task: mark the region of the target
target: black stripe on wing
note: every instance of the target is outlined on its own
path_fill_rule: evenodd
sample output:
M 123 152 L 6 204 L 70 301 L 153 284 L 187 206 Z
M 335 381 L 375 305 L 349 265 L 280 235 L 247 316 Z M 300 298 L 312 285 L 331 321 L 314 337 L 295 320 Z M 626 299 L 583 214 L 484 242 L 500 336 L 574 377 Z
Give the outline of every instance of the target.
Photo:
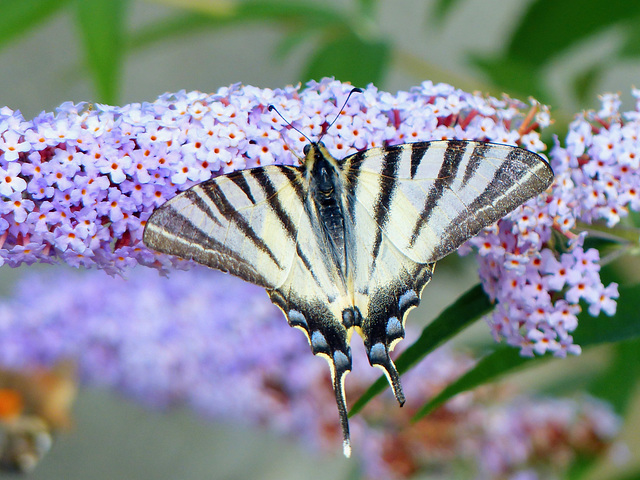
M 448 142 L 440 169 L 437 177 L 430 189 L 425 200 L 423 208 L 415 224 L 410 241 L 409 246 L 413 247 L 422 229 L 428 222 L 434 207 L 450 186 L 454 181 L 457 175 L 457 171 L 469 143 L 465 141 L 452 140 Z
M 218 226 L 222 226 L 221 221 L 217 217 L 214 211 L 211 209 L 209 204 L 197 193 L 192 188 L 182 194 L 192 202 L 196 207 L 207 215 L 207 217 L 214 221 Z
M 237 171 L 226 176 L 233 182 L 246 196 L 251 202 L 254 206 L 257 203 L 251 191 L 251 189 L 245 177 L 245 171 Z
M 483 162 L 488 151 L 492 148 L 491 145 L 484 143 L 480 143 L 475 145 L 473 152 L 466 166 L 464 174 L 462 179 L 462 183 L 461 188 L 464 188 L 473 178 L 481 164 Z
M 266 288 L 273 288 L 273 283 L 262 275 L 239 254 L 219 241 L 205 234 L 192 221 L 177 210 L 170 203 L 162 206 L 155 211 L 148 221 L 143 236 L 144 242 L 148 247 L 160 252 L 178 256 L 187 260 L 191 260 L 225 272 L 229 272 L 245 280 Z
M 421 144 L 412 145 L 411 156 L 411 169 L 410 174 L 412 180 L 415 176 L 419 166 L 423 158 L 427 154 L 429 147 L 430 143 L 419 143 Z
M 346 176 L 347 190 L 347 194 L 351 199 L 355 198 L 355 194 L 357 187 L 361 166 L 365 159 L 367 151 L 362 151 L 345 158 L 341 164 L 343 171 Z M 353 219 L 355 210 L 355 202 L 352 201 L 348 203 L 349 214 Z
M 288 236 L 296 245 L 296 253 L 304 266 L 318 286 L 320 286 L 320 282 L 313 270 L 309 256 L 304 252 L 303 247 L 298 242 L 298 227 L 285 208 L 280 201 L 275 187 L 264 169 L 258 168 L 247 171 L 257 182 L 262 190 L 271 210 L 276 216 L 281 223 Z M 300 202 L 306 213 L 306 192 L 299 173 L 295 171 L 293 167 L 283 166 L 275 166 L 270 168 L 277 169 L 287 177 L 291 186 L 296 193 L 296 197 Z
M 386 151 L 384 157 L 381 172 L 378 197 L 374 206 L 373 217 L 378 226 L 372 252 L 373 259 L 371 271 L 372 270 L 380 250 L 383 234 L 383 230 L 388 220 L 388 208 L 398 183 L 397 174 L 399 166 L 399 161 L 402 151 L 402 147 L 397 148 L 391 148 Z
M 269 256 L 269 257 L 279 269 L 283 268 L 273 252 L 256 233 L 246 219 L 235 208 L 228 200 L 224 193 L 216 182 L 210 182 L 200 185 L 200 188 L 196 187 L 192 190 L 197 193 L 201 190 L 214 203 L 219 211 L 228 221 L 232 223 L 261 251 Z
M 298 234 L 297 227 L 281 203 L 277 194 L 277 190 L 271 181 L 268 175 L 264 169 L 259 168 L 250 170 L 249 172 L 256 181 L 263 191 L 266 199 L 273 213 L 277 216 L 288 236 L 294 241 L 296 241 Z

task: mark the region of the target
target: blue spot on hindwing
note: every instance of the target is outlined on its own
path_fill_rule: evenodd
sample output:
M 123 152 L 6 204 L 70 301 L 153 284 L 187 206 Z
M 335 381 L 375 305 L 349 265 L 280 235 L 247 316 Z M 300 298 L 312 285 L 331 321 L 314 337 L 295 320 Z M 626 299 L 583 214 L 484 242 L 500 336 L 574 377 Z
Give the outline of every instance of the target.
M 336 372 L 343 372 L 351 369 L 351 361 L 349 357 L 343 352 L 339 350 L 336 350 L 333 355 L 333 359 L 336 370 Z
M 289 321 L 292 326 L 300 326 L 308 330 L 308 324 L 306 319 L 304 315 L 300 312 L 296 310 L 290 310 L 288 313 L 288 317 Z
M 401 312 L 403 312 L 411 306 L 416 306 L 419 302 L 419 298 L 416 292 L 412 288 L 399 297 L 398 306 Z
M 319 331 L 317 330 L 312 333 L 311 338 L 311 344 L 314 355 L 316 353 L 329 353 L 329 346 L 324 335 Z
M 385 346 L 381 343 L 377 343 L 372 346 L 369 352 L 369 359 L 372 364 L 385 364 L 387 360 L 388 354 Z
M 386 329 L 386 334 L 388 338 L 394 339 L 403 336 L 403 328 L 401 323 L 397 317 L 390 317 L 387 322 Z

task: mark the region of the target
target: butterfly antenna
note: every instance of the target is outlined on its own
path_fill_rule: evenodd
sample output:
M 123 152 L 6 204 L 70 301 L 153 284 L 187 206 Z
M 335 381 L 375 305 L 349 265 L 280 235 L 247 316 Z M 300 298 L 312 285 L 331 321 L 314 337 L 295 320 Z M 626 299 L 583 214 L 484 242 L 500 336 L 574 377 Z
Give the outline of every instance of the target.
M 348 102 L 352 94 L 357 93 L 363 93 L 363 90 L 360 88 L 354 87 L 350 92 L 347 97 L 345 101 L 334 119 L 329 125 L 326 129 L 324 133 L 322 134 L 318 140 L 318 142 L 320 142 L 325 134 L 326 134 L 337 120 L 341 114 Z
M 301 131 L 297 128 L 295 127 L 286 119 L 284 117 L 277 109 L 274 105 L 270 104 L 269 106 L 268 104 L 268 109 L 270 112 L 275 111 L 278 115 L 286 124 L 306 138 L 309 142 L 310 143 L 312 143 L 308 136 L 307 136 Z

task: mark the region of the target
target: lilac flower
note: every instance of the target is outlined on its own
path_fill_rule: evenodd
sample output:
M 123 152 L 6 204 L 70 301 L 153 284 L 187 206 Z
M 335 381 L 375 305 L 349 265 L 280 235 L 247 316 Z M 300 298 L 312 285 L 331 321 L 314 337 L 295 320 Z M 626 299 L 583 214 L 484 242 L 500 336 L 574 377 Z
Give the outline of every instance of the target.
M 11 265 L 36 261 L 77 263 L 77 253 L 93 258 L 92 265 L 112 273 L 121 272 L 124 265 L 140 263 L 158 268 L 186 263 L 176 259 L 151 254 L 141 243 L 142 228 L 153 209 L 182 190 L 217 175 L 238 169 L 276 163 L 295 164 L 307 140 L 285 124 L 281 117 L 266 108 L 273 103 L 292 124 L 313 138 L 320 135 L 337 113 L 337 103 L 344 99 L 352 86 L 326 79 L 302 90 L 291 87 L 275 90 L 236 85 L 221 89 L 213 95 L 183 91 L 162 96 L 153 103 L 133 104 L 122 107 L 64 103 L 55 114 L 43 113 L 31 121 L 25 121 L 19 113 L 4 107 L 0 112 L 0 198 L 8 204 L 18 192 L 32 206 L 23 210 L 2 209 L 3 258 Z M 512 141 L 539 146 L 539 135 L 536 129 L 522 124 L 525 105 L 507 98 L 499 100 L 466 93 L 449 86 L 426 82 L 419 87 L 393 95 L 369 86 L 363 95 L 353 97 L 334 126 L 322 139 L 338 158 L 372 146 L 438 138 L 476 138 L 496 141 L 508 134 Z M 27 243 L 43 244 L 44 248 L 32 250 L 32 257 L 11 258 L 12 247 Z M 95 226 L 91 234 L 77 235 L 72 242 L 68 234 L 87 222 Z M 132 256 L 129 263 L 119 261 L 125 251 Z
M 311 356 L 304 335 L 289 327 L 262 289 L 221 273 L 197 267 L 188 272 L 175 272 L 167 279 L 148 269 L 132 269 L 129 280 L 95 271 L 80 274 L 69 269 L 27 274 L 17 284 L 14 296 L 0 304 L 0 366 L 21 369 L 52 365 L 63 359 L 75 361 L 82 384 L 114 388 L 144 404 L 158 408 L 187 406 L 204 416 L 221 421 L 264 427 L 288 436 L 311 449 L 337 454 L 341 438 L 329 374 L 323 359 Z M 434 395 L 473 365 L 472 358 L 440 348 L 406 375 L 407 405 L 400 410 L 390 390 L 373 400 L 362 413 L 351 420 L 354 442 L 366 479 L 407 478 L 420 471 L 454 472 L 461 466 L 476 473 L 478 478 L 493 478 L 531 471 L 544 478 L 547 467 L 558 473 L 577 455 L 602 453 L 614 442 L 621 423 L 608 407 L 588 399 L 574 400 L 520 397 L 510 400 L 499 386 L 460 395 L 414 425 L 410 420 L 425 399 Z M 368 365 L 363 351 L 354 352 L 354 371 L 346 382 L 350 397 L 362 392 L 380 373 Z M 364 349 L 360 343 L 354 343 L 353 350 Z
M 20 141 L 21 134 L 11 129 L 10 125 L 13 122 L 3 122 L 3 126 L 7 129 L 2 132 L 0 139 L 0 148 L 4 153 L 4 157 L 5 161 L 10 162 L 17 160 L 19 157 L 20 153 L 28 152 L 33 146 L 27 141 Z M 4 111 L 1 115 L 7 115 Z

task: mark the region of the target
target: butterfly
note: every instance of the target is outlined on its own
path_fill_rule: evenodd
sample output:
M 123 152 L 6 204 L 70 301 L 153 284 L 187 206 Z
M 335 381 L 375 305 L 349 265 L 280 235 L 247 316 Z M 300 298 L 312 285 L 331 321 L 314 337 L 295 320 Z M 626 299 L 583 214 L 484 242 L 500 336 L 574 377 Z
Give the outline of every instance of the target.
M 383 370 L 400 405 L 405 402 L 399 376 L 389 353 L 405 334 L 405 322 L 408 312 L 419 304 L 422 290 L 432 277 L 435 262 L 457 249 L 462 243 L 551 185 L 554 173 L 544 157 L 521 148 L 487 142 L 463 140 L 441 140 L 367 149 L 341 159 L 334 158 L 321 141 L 308 143 L 304 148 L 304 160 L 300 166 L 273 165 L 238 171 L 208 180 L 183 192 L 156 209 L 146 223 L 142 241 L 151 249 L 191 260 L 234 275 L 265 288 L 272 302 L 282 310 L 290 325 L 304 332 L 314 354 L 325 357 L 329 364 L 342 429 L 344 454 L 349 457 L 351 450 L 345 391 L 345 377 L 352 367 L 350 339 L 354 329 L 362 336 L 370 364 Z

